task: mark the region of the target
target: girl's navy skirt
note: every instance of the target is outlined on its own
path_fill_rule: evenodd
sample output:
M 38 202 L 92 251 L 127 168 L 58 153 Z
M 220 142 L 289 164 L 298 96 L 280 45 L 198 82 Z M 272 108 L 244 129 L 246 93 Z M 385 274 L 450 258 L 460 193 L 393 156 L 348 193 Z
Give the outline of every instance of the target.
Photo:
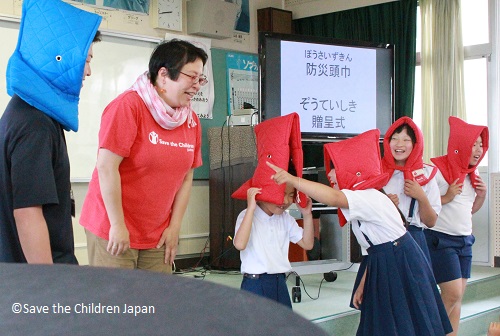
M 428 247 L 426 238 L 423 229 L 412 225 L 408 225 L 408 231 L 417 244 L 422 250 L 424 254 L 424 255 L 431 266 L 431 270 L 432 268 L 431 259 L 429 249 Z
M 368 254 L 361 263 L 353 291 L 353 295 L 358 287 L 365 268 L 368 271 L 363 294 L 363 300 L 360 307 L 361 317 L 357 335 L 376 336 L 404 335 L 411 336 L 431 335 L 436 336 L 449 334 L 452 329 L 431 269 L 423 253 L 408 232 L 396 241 L 372 246 L 367 250 Z

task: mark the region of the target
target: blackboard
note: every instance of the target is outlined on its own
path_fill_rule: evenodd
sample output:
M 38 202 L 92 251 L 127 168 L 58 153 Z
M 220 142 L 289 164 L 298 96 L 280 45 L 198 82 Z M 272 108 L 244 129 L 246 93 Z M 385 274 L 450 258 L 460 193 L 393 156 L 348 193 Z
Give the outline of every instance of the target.
M 85 80 L 81 93 L 79 109 L 79 132 L 67 132 L 68 149 L 71 165 L 71 178 L 73 182 L 89 182 L 96 161 L 98 139 L 97 136 L 100 124 L 100 117 L 106 105 L 119 94 L 131 86 L 138 76 L 146 70 L 151 52 L 161 39 L 138 37 L 140 36 L 112 33 L 103 31 L 103 41 L 94 46 L 94 58 L 91 64 L 92 75 Z M 213 111 L 213 119 L 201 119 L 202 131 L 202 143 L 203 165 L 195 170 L 194 179 L 209 179 L 209 153 L 207 133 L 208 128 L 223 126 L 226 120 L 228 101 L 227 89 L 226 50 L 212 48 L 211 52 L 213 72 L 214 91 L 215 97 Z M 0 20 L 0 36 L 2 36 L 2 50 L 0 54 L 0 76 L 2 80 L 0 86 L 0 116 L 11 98 L 6 94 L 5 72 L 8 60 L 16 46 L 18 37 L 19 23 Z

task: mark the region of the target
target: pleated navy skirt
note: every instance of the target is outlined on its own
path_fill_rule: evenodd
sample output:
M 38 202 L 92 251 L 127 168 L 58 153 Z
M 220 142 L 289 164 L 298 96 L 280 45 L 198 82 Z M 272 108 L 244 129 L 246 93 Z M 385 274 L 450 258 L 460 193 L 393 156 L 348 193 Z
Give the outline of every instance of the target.
M 432 269 L 431 258 L 426 239 L 424 232 L 421 228 L 411 225 L 409 225 L 408 230 L 412 237 L 420 248 L 421 248 L 424 254 L 424 255 L 431 266 L 431 270 Z
M 430 335 L 437 336 L 449 334 L 452 329 L 431 269 L 423 253 L 408 232 L 396 241 L 372 246 L 367 250 L 368 255 L 364 257 L 358 272 L 353 292 L 357 289 L 365 269 L 368 273 L 366 277 L 362 303 L 360 307 L 361 313 L 360 324 L 357 332 L 357 336 L 383 336 L 398 335 L 413 336 Z

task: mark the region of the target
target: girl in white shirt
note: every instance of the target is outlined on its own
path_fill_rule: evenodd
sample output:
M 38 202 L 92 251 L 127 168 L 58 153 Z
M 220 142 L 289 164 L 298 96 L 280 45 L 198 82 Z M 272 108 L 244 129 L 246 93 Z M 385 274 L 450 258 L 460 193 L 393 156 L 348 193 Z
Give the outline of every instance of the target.
M 477 168 L 488 148 L 489 133 L 486 126 L 471 125 L 456 117 L 449 117 L 450 133 L 448 143 L 447 154 L 430 160 L 438 167 L 439 171 L 436 177 L 441 194 L 442 208 L 435 226 L 425 232 L 435 278 L 441 290 L 441 296 L 453 327 L 453 335 L 457 335 L 459 325 L 462 299 L 466 288 L 467 280 L 470 276 L 472 261 L 472 246 L 475 240 L 472 234 L 472 215 L 479 210 L 484 203 L 487 191 L 487 187 L 478 174 Z
M 441 199 L 439 190 L 435 177 L 438 168 L 423 163 L 424 138 L 421 131 L 410 117 L 401 117 L 391 125 L 384 138 L 384 156 L 382 160 L 383 171 L 390 174 L 391 178 L 383 189 L 404 215 L 409 224 L 408 230 L 430 262 L 430 257 L 425 237 L 423 230 L 434 226 L 441 208 Z
M 357 335 L 384 336 L 395 335 L 444 335 L 452 331 L 430 267 L 422 251 L 407 231 L 397 208 L 388 197 L 379 191 L 388 181 L 390 175 L 382 173 L 379 143 L 379 130 L 371 130 L 350 139 L 325 145 L 325 167 L 333 189 L 320 183 L 300 179 L 269 163 L 268 164 L 275 172 L 271 177 L 279 184 L 292 184 L 296 189 L 325 204 L 338 207 L 340 224 L 350 221 L 359 244 L 368 251 L 366 266 L 359 284 L 354 287 L 353 305 L 362 311 Z M 329 169 L 333 162 L 334 169 Z

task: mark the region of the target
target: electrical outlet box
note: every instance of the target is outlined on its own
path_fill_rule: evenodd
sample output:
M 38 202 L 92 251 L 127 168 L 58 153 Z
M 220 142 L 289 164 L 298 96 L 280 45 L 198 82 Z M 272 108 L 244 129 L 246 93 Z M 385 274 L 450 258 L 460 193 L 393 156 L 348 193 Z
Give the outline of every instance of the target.
M 230 116 L 229 121 L 229 125 L 232 126 L 248 126 L 252 125 L 252 115 L 250 114 L 246 115 L 234 115 Z

